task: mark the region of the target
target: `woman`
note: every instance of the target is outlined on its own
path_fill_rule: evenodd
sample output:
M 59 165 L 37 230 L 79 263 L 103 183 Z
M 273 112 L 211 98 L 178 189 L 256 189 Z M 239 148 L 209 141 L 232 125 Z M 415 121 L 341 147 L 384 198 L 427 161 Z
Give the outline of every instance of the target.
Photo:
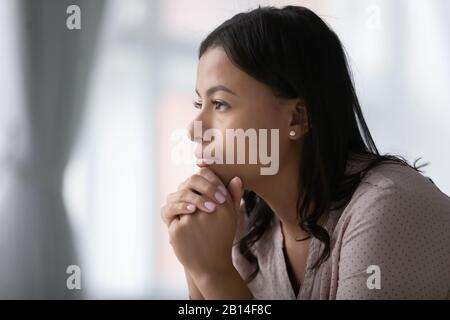
M 337 36 L 317 15 L 304 7 L 288 6 L 283 8 L 261 7 L 250 12 L 238 14 L 211 32 L 200 45 L 196 90 L 198 98 L 193 105 L 200 110 L 190 129 L 191 138 L 199 142 L 198 157 L 200 170 L 180 185 L 179 190 L 169 195 L 161 213 L 168 228 L 171 244 L 186 273 L 191 299 L 371 299 L 446 298 L 450 285 L 450 199 L 444 194 L 414 166 L 410 166 L 403 158 L 379 154 L 363 117 L 350 75 L 342 46 Z M 215 146 L 215 156 L 229 152 L 224 142 L 226 129 L 278 129 L 278 144 L 270 150 L 276 151 L 279 160 L 277 174 L 263 175 L 260 170 L 266 163 L 221 163 L 206 155 L 204 150 Z M 223 134 L 210 139 L 198 139 L 195 134 L 195 124 L 200 122 L 204 130 L 213 128 Z M 247 146 L 242 153 L 251 154 Z

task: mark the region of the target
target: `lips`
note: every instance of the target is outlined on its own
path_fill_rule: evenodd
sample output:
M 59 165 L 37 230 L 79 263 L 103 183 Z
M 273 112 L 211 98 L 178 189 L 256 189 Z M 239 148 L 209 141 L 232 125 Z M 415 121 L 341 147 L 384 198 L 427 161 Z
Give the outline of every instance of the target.
M 196 165 L 200 167 L 205 167 L 213 163 L 215 160 L 214 158 L 204 157 L 202 150 L 203 150 L 202 144 L 197 144 L 197 145 L 194 152 L 196 159 L 197 157 Z
M 201 168 L 206 167 L 209 165 L 209 164 L 205 162 L 205 159 L 197 159 L 196 164 L 197 166 Z

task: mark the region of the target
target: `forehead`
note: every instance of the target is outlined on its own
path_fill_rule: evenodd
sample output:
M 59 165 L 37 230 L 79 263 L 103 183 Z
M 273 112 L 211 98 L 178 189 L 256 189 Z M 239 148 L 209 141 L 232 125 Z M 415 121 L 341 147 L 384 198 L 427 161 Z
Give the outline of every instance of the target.
M 243 87 L 250 88 L 256 85 L 257 81 L 238 68 L 228 57 L 222 47 L 215 47 L 207 50 L 200 58 L 197 69 L 197 87 L 200 93 L 204 93 L 209 87 L 216 85 L 224 85 L 228 87 L 239 94 L 239 89 Z

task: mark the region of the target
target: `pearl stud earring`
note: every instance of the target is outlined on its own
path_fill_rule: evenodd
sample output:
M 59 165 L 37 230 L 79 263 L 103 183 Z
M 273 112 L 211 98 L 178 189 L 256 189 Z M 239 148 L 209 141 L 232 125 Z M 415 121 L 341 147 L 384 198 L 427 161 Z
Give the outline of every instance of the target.
M 296 134 L 295 130 L 290 130 L 289 135 L 292 137 L 294 137 Z

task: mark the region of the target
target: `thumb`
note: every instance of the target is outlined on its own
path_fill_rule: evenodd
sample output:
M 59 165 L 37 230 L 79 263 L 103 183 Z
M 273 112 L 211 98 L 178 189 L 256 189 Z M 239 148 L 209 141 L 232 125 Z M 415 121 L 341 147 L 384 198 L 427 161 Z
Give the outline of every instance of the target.
M 229 183 L 227 187 L 232 199 L 236 210 L 239 211 L 240 206 L 240 202 L 244 192 L 242 180 L 238 177 L 236 175 Z

